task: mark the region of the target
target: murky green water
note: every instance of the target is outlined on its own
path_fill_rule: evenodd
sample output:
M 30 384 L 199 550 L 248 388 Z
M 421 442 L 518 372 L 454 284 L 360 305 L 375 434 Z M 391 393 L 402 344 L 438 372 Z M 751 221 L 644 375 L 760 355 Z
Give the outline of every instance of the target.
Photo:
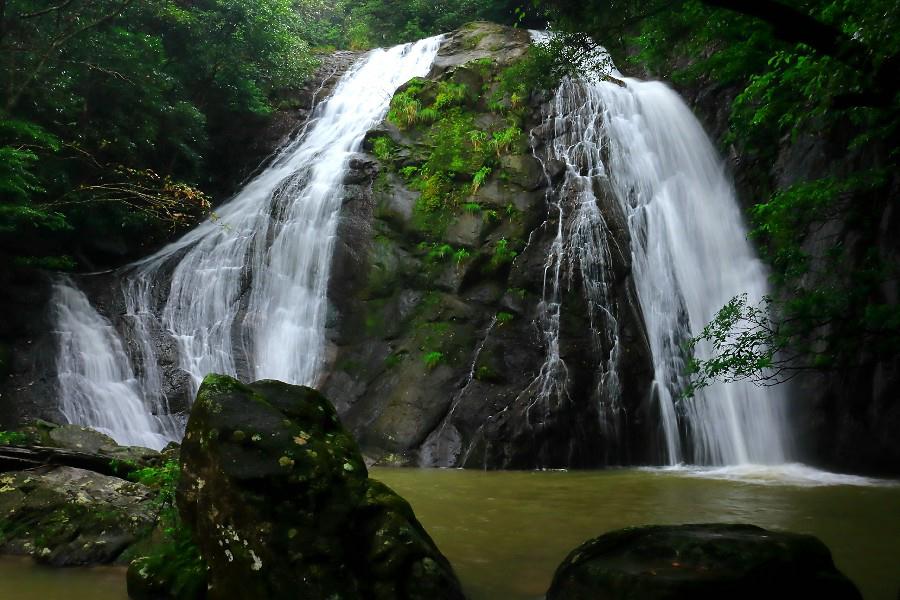
M 832 550 L 838 566 L 860 586 L 867 600 L 897 600 L 900 583 L 900 487 L 828 485 L 815 487 L 779 484 L 780 475 L 765 479 L 769 485 L 692 477 L 685 474 L 628 470 L 597 472 L 491 472 L 375 469 L 371 476 L 382 480 L 410 501 L 420 519 L 452 564 L 473 600 L 540 598 L 549 586 L 555 568 L 572 549 L 585 540 L 612 529 L 649 523 L 737 522 L 818 535 Z
M 0 600 L 127 600 L 125 577 L 125 569 L 112 567 L 59 569 L 35 565 L 30 559 L 14 557 L 0 557 Z
M 866 485 L 833 485 L 842 481 L 867 482 L 814 476 L 807 473 L 744 473 L 732 471 L 718 475 L 732 479 L 714 479 L 678 472 L 624 470 L 600 472 L 474 472 L 470 471 L 373 469 L 372 475 L 388 484 L 410 501 L 419 517 L 453 565 L 473 600 L 520 600 L 540 598 L 547 588 L 555 568 L 570 550 L 587 539 L 618 527 L 651 523 L 740 522 L 818 535 L 832 549 L 838 566 L 861 587 L 867 600 L 896 600 L 900 583 L 900 486 Z M 19 559 L 0 559 L 0 600 L 125 600 L 124 570 L 118 569 L 47 569 Z

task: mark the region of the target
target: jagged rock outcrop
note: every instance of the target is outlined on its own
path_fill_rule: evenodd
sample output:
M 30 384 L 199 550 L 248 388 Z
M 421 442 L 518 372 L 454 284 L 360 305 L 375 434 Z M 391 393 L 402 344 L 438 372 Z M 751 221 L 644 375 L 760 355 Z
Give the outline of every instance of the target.
M 548 200 L 558 198 L 562 166 L 543 160 L 554 129 L 544 126 L 550 94 L 535 89 L 522 96 L 509 89 L 516 84 L 515 65 L 527 57 L 530 40 L 526 31 L 475 22 L 450 35 L 442 46 L 429 77 L 405 85 L 394 98 L 392 115 L 366 138 L 366 156 L 355 159 L 351 190 L 343 207 L 329 294 L 333 307 L 330 320 L 331 365 L 322 386 L 371 459 L 382 463 L 497 468 L 557 467 L 650 462 L 656 459 L 651 432 L 655 418 L 651 407 L 649 351 L 633 295 L 626 255 L 616 255 L 614 293 L 621 315 L 617 334 L 624 348 L 623 423 L 613 428 L 602 416 L 597 368 L 612 349 L 591 338 L 591 317 L 577 269 L 570 261 L 562 278 L 564 310 L 558 343 L 567 374 L 558 394 L 546 393 L 547 378 L 541 378 L 548 354 L 543 329 L 547 258 L 560 224 Z M 568 211 L 562 227 L 571 228 L 572 211 Z M 489 144 L 491 156 L 481 154 Z
M 578 600 L 590 598 L 609 600 L 710 600 L 724 598 L 739 600 L 758 599 L 827 598 L 837 600 L 861 600 L 862 596 L 853 583 L 837 570 L 827 547 L 814 536 L 770 531 L 751 525 L 699 524 L 689 525 L 635 527 L 612 532 L 588 541 L 570 553 L 557 570 L 547 596 L 547 600 Z
M 210 375 L 204 381 L 192 410 L 181 454 L 181 477 L 178 489 L 178 507 L 184 523 L 190 529 L 208 567 L 208 596 L 211 600 L 255 598 L 345 598 L 429 600 L 462 599 L 462 592 L 450 566 L 415 517 L 409 505 L 386 486 L 367 477 L 367 469 L 352 437 L 344 430 L 332 405 L 314 389 L 265 380 L 247 385 L 225 376 Z

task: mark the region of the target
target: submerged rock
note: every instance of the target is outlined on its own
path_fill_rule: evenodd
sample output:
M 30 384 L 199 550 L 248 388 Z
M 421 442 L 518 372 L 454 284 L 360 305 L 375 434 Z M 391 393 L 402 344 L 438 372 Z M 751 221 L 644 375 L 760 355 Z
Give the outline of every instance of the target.
M 28 554 L 41 562 L 56 566 L 126 563 L 125 550 L 147 535 L 156 523 L 157 510 L 153 503 L 154 493 L 149 487 L 117 478 L 73 467 L 47 467 L 37 470 L 0 474 L 0 554 Z
M 208 566 L 209 599 L 247 598 L 438 599 L 463 598 L 460 586 L 450 566 L 415 517 L 409 505 L 385 485 L 367 478 L 367 470 L 355 441 L 342 426 L 332 405 L 314 389 L 265 380 L 246 385 L 226 376 L 210 375 L 203 381 L 191 414 L 182 450 L 178 504 L 184 523 L 190 528 Z
M 691 525 L 637 527 L 611 532 L 586 542 L 571 553 L 556 571 L 546 600 L 604 599 L 613 600 L 646 600 L 765 599 L 826 598 L 837 600 L 861 600 L 862 596 L 852 582 L 837 570 L 827 547 L 814 536 L 770 531 L 751 525 L 697 524 Z

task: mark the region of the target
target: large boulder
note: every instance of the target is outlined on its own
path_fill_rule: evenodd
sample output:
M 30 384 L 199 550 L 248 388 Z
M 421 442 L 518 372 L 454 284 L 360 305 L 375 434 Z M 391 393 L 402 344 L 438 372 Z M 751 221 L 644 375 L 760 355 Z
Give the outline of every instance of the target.
M 853 583 L 837 570 L 827 547 L 814 536 L 769 531 L 752 525 L 698 524 L 628 528 L 608 533 L 585 543 L 569 554 L 557 570 L 546 600 L 660 600 L 767 599 L 826 598 L 836 600 L 861 600 L 862 596 Z
M 274 381 L 261 381 L 246 385 L 226 376 L 210 375 L 204 380 L 192 410 L 182 448 L 178 504 L 183 521 L 190 528 L 208 566 L 209 599 L 290 598 L 454 599 L 463 597 L 453 571 L 415 517 L 409 505 L 387 487 L 368 478 L 366 467 L 353 438 L 344 430 L 332 405 L 315 390 Z
M 126 550 L 146 536 L 156 523 L 157 509 L 153 501 L 156 494 L 146 486 L 118 478 L 72 467 L 46 467 L 33 471 L 0 473 L 0 554 L 24 554 L 33 556 L 38 561 L 57 566 L 127 563 Z

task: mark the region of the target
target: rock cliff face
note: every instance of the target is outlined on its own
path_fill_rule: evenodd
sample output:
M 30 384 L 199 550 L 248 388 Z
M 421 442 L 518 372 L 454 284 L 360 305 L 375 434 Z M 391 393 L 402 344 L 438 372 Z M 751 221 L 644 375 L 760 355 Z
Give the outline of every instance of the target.
M 477 22 L 447 38 L 428 78 L 412 82 L 396 94 L 388 120 L 367 136 L 366 153 L 353 160 L 331 282 L 331 366 L 322 386 L 371 459 L 387 464 L 489 468 L 581 467 L 652 461 L 656 450 L 649 445 L 654 418 L 649 405 L 649 353 L 633 298 L 627 256 L 616 256 L 614 294 L 622 316 L 619 334 L 625 345 L 624 404 L 627 421 L 617 436 L 600 413 L 602 403 L 596 367 L 611 350 L 593 343 L 589 310 L 576 268 L 562 264 L 562 318 L 557 348 L 567 373 L 558 379 L 549 374 L 545 301 L 554 266 L 547 260 L 559 229 L 572 227 L 570 215 L 560 224 L 554 202 L 575 203 L 575 198 L 559 196 L 562 167 L 544 160 L 554 132 L 543 124 L 549 111 L 548 94 L 537 90 L 526 98 L 507 91 L 517 62 L 525 59 L 530 41 L 526 32 Z

